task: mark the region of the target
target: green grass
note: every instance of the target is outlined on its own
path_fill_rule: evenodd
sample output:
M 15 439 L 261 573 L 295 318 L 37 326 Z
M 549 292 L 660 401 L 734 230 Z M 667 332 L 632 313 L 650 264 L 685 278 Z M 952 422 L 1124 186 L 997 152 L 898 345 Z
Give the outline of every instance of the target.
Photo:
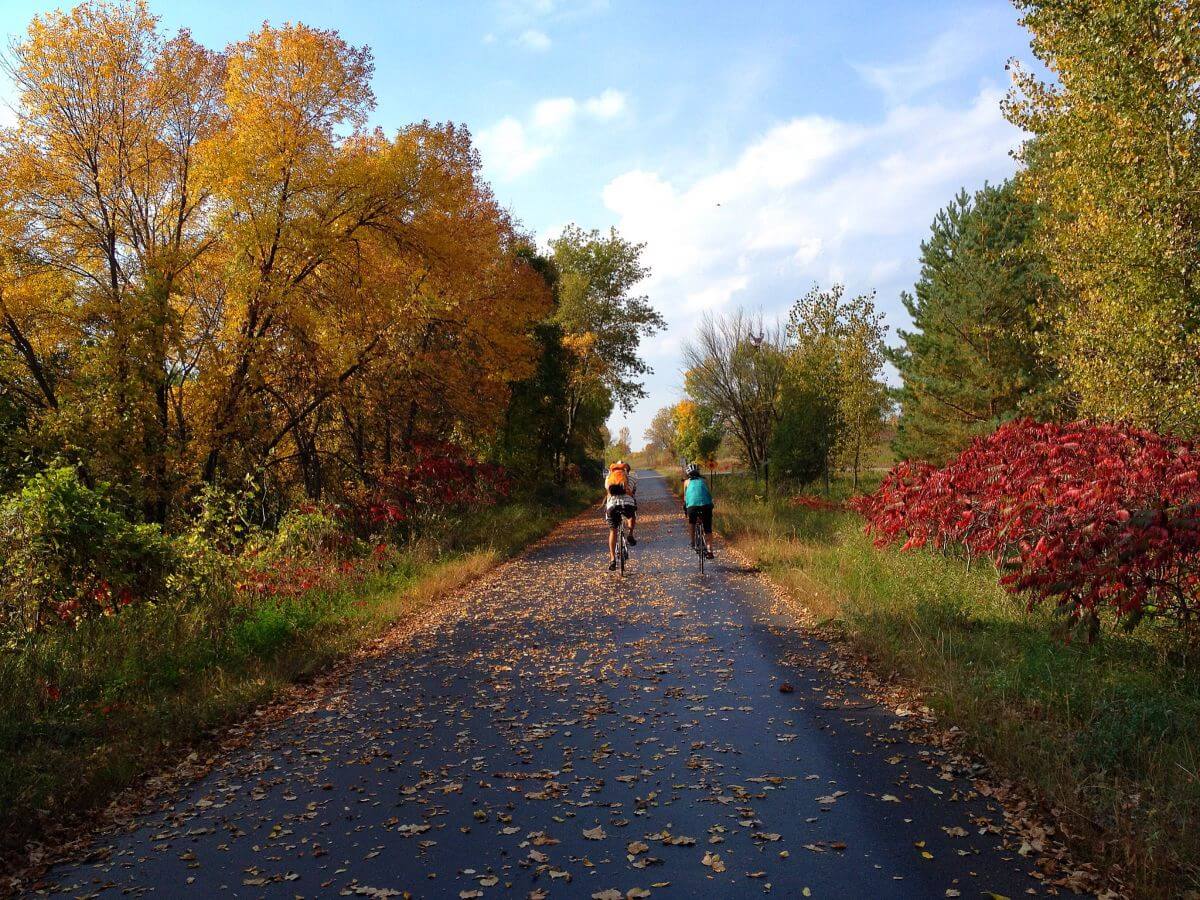
M 429 544 L 401 553 L 381 571 L 360 581 L 282 601 L 235 602 L 230 596 L 181 608 L 169 605 L 131 607 L 118 616 L 84 623 L 79 629 L 53 632 L 18 651 L 0 651 L 0 852 L 9 852 L 86 812 L 141 775 L 175 756 L 214 727 L 236 720 L 290 683 L 311 676 L 437 595 L 458 586 L 548 532 L 559 520 L 586 507 L 596 492 L 579 486 L 488 508 L 446 529 L 435 547 Z M 46 702 L 45 684 L 56 685 L 63 692 L 59 702 Z
M 1184 646 L 1166 632 L 1144 626 L 1130 635 L 1108 629 L 1096 645 L 1066 642 L 1047 611 L 1027 612 L 1023 601 L 999 589 L 993 567 L 927 553 L 876 549 L 862 531 L 862 520 L 852 514 L 794 508 L 779 496 L 768 498 L 750 480 L 737 477 L 716 482 L 717 529 L 765 572 L 788 588 L 817 618 L 840 631 L 870 656 L 881 674 L 898 675 L 915 686 L 944 721 L 964 728 L 973 747 L 1010 776 L 1030 785 L 1053 806 L 1063 810 L 1078 849 L 1103 867 L 1118 865 L 1135 893 L 1158 898 L 1200 888 L 1200 670 Z

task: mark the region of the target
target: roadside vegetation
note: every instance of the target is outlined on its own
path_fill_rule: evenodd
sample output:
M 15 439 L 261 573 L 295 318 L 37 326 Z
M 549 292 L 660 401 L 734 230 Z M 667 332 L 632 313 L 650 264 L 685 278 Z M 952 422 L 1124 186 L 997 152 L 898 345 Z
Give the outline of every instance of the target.
M 1098 642 L 1063 642 L 1060 619 L 1047 609 L 1033 609 L 998 585 L 996 569 L 985 558 L 968 567 L 962 557 L 879 548 L 865 532 L 863 519 L 853 510 L 821 508 L 847 499 L 854 493 L 847 477 L 834 480 L 830 496 L 770 492 L 748 475 L 717 476 L 717 530 L 726 541 L 782 586 L 821 623 L 866 655 L 880 675 L 898 677 L 916 688 L 943 723 L 962 727 L 968 744 L 1007 776 L 1031 787 L 1059 816 L 1077 850 L 1107 871 L 1115 869 L 1141 897 L 1175 896 L 1200 884 L 1200 837 L 1193 826 L 1200 818 L 1200 674 L 1194 651 L 1170 629 L 1108 630 Z
M 490 503 L 478 501 L 443 509 L 439 524 L 408 541 L 353 539 L 334 509 L 287 514 L 277 528 L 243 530 L 235 551 L 219 548 L 218 523 L 242 531 L 240 519 L 206 522 L 210 529 L 167 542 L 170 571 L 155 598 L 122 606 L 119 587 L 98 601 L 102 609 L 26 638 L 13 638 L 0 656 L 0 831 L 5 837 L 0 849 L 11 853 L 24 841 L 79 821 L 98 803 L 195 743 L 213 728 L 236 720 L 294 680 L 305 679 L 447 592 L 472 579 L 549 531 L 556 523 L 594 502 L 595 489 L 580 483 L 553 486 Z M 56 537 L 103 542 L 108 535 L 78 531 L 80 496 L 87 491 L 67 468 L 41 475 L 30 487 L 72 502 L 73 516 Z M 59 547 L 57 556 L 102 554 L 106 547 Z

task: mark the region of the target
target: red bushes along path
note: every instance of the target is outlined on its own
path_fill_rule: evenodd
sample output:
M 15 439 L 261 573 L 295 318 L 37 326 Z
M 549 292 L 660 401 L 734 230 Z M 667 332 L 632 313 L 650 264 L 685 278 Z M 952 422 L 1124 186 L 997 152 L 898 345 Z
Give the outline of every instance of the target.
M 511 486 L 507 473 L 502 466 L 479 461 L 455 444 L 435 441 L 424 441 L 414 445 L 407 461 L 386 471 L 374 487 L 361 491 L 353 504 L 353 514 L 366 529 L 407 522 L 418 516 L 433 516 L 473 506 L 490 505 L 509 494 Z
M 1084 423 L 1061 425 L 1018 420 L 975 442 L 942 470 L 921 463 L 903 463 L 893 469 L 875 494 L 853 500 L 880 546 L 903 540 L 903 549 L 930 545 L 938 549 L 992 557 L 1005 573 L 1000 581 L 1011 591 L 1027 594 L 1031 604 L 1052 599 L 1063 611 L 1096 627 L 1098 611 L 1112 610 L 1131 628 L 1145 615 L 1167 616 L 1182 627 L 1195 624 L 1200 555 L 1200 454 L 1192 444 L 1125 427 Z

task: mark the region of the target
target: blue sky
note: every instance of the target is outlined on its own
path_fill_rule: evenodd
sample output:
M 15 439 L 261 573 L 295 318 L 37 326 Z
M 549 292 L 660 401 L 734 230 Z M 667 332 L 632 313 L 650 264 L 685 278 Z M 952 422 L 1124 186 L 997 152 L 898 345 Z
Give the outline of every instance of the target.
M 1008 87 L 1006 59 L 1029 57 L 1028 39 L 1009 3 L 926 0 L 851 2 L 647 2 L 636 0 L 480 0 L 476 2 L 213 2 L 162 0 L 151 3 L 169 31 L 184 25 L 208 46 L 222 47 L 266 21 L 298 20 L 339 30 L 351 43 L 371 45 L 375 56 L 376 123 L 388 130 L 419 119 L 462 121 L 474 132 L 496 194 L 531 232 L 544 240 L 572 220 L 586 227 L 618 226 L 627 237 L 647 242 L 646 258 L 654 273 L 643 288 L 671 325 L 644 348 L 656 372 L 646 383 L 651 395 L 630 417 L 614 417 L 612 429 L 629 424 L 637 447 L 654 410 L 679 398 L 679 349 L 701 314 L 745 307 L 774 318 L 815 282 L 844 281 L 851 292 L 874 290 L 892 328 L 906 324 L 898 294 L 916 278 L 919 245 L 934 214 L 960 188 L 1003 179 L 1015 169 L 1010 153 L 1021 135 L 1000 116 L 999 101 Z M 55 5 L 33 0 L 5 0 L 0 6 L 0 33 L 19 35 L 32 15 Z

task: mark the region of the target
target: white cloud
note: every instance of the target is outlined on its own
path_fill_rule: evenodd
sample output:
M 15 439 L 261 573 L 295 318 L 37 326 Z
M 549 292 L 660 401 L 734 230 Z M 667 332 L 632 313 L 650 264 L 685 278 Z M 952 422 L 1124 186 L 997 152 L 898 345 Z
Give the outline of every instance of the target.
M 599 95 L 586 100 L 584 105 L 587 112 L 591 115 L 602 120 L 614 118 L 622 113 L 626 107 L 626 94 L 611 88 L 604 91 Z
M 534 127 L 550 132 L 561 132 L 569 126 L 578 108 L 578 103 L 574 98 L 568 97 L 544 99 L 534 106 L 532 120 Z
M 1010 24 L 1009 11 L 998 8 L 979 10 L 966 16 L 938 36 L 920 53 L 898 62 L 882 64 L 854 64 L 855 68 L 863 79 L 883 93 L 888 102 L 894 105 L 906 102 L 937 86 L 957 80 L 970 70 L 986 52 L 996 35 L 1007 34 L 1006 27 Z
M 517 43 L 526 49 L 536 52 L 544 52 L 550 49 L 552 42 L 548 35 L 543 31 L 531 28 L 524 31 L 518 36 Z
M 749 284 L 749 278 L 744 275 L 732 277 L 713 281 L 710 285 L 692 293 L 687 296 L 687 304 L 689 309 L 698 310 L 709 310 L 725 306 L 736 293 L 744 289 Z
M 976 188 L 986 179 L 1002 178 L 1015 168 L 1009 152 L 1021 136 L 999 113 L 1000 90 L 984 89 L 963 107 L 898 105 L 876 122 L 859 123 L 809 115 L 780 123 L 748 143 L 728 164 L 684 181 L 646 168 L 626 172 L 607 183 L 601 196 L 624 237 L 646 243 L 645 259 L 653 274 L 643 288 L 668 319 L 671 334 L 686 340 L 701 313 L 741 305 L 774 318 L 815 281 L 825 285 L 841 279 L 852 292 L 880 289 L 879 304 L 893 326 L 904 324 L 897 296 L 915 274 L 918 245 L 935 213 L 963 186 Z M 657 370 L 649 385 L 653 399 L 633 418 L 638 426 L 678 381 L 678 340 L 652 342 L 645 351 Z
M 481 154 L 489 175 L 502 181 L 509 181 L 526 174 L 555 152 L 567 140 L 582 114 L 592 120 L 609 120 L 620 114 L 626 107 L 625 95 L 613 89 L 608 89 L 598 95 L 581 102 L 571 97 L 546 98 L 535 103 L 524 120 L 509 115 L 479 132 L 477 139 Z
M 550 147 L 530 137 L 522 123 L 513 117 L 505 117 L 494 125 L 479 132 L 477 140 L 481 155 L 489 167 L 503 180 L 512 180 L 534 169 L 550 152 Z

